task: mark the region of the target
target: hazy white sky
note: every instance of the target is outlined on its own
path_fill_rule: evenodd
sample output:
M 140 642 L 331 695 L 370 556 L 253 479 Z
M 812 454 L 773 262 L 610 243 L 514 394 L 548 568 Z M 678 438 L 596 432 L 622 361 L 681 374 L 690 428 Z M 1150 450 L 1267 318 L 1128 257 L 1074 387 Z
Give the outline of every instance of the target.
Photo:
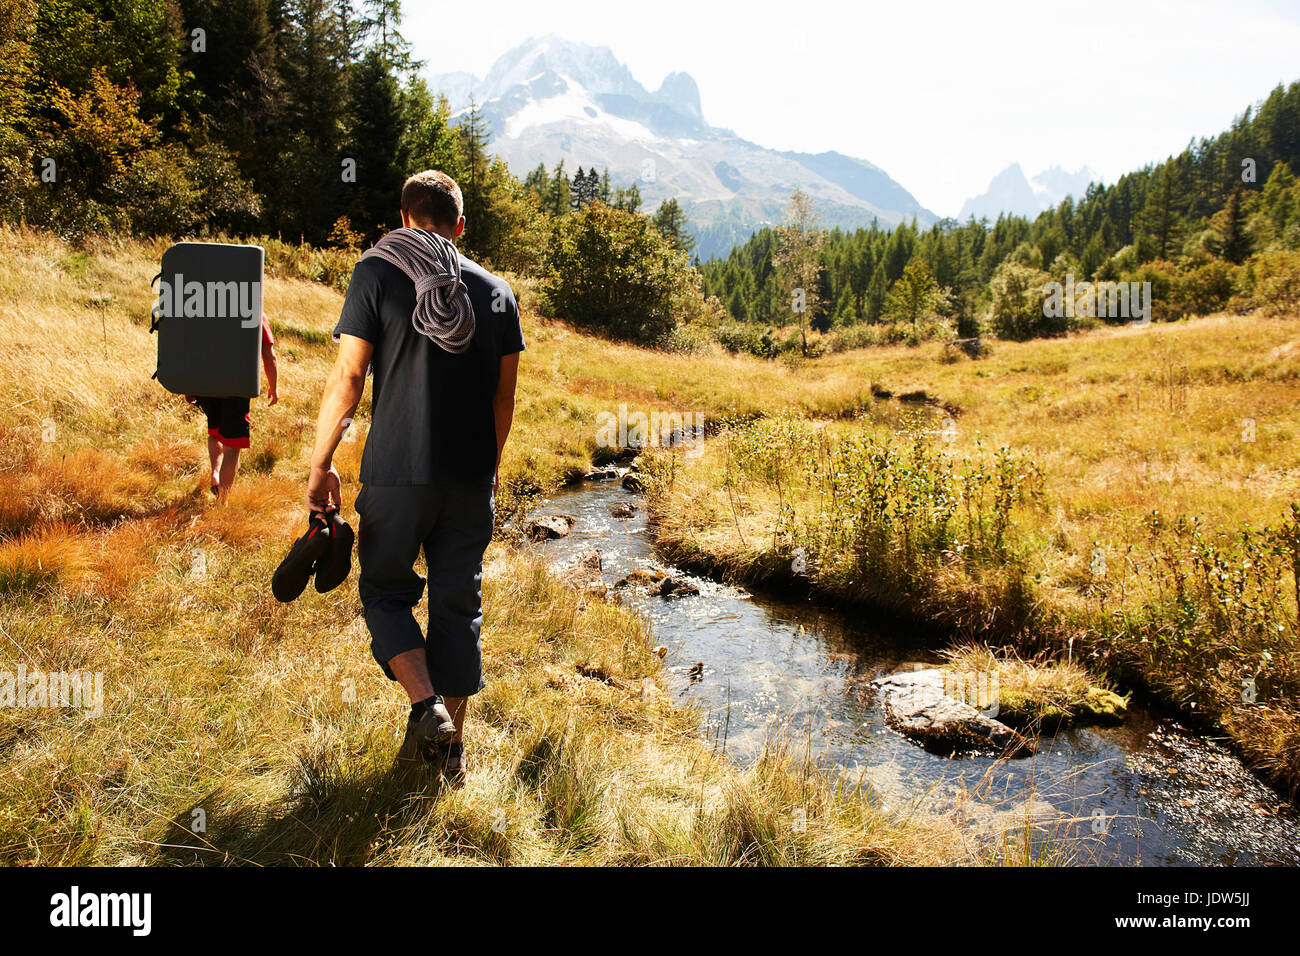
M 503 0 L 456 4 L 406 0 L 404 31 L 431 74 L 463 69 L 483 76 L 501 54 L 530 36 L 553 33 L 575 41 L 607 46 L 652 91 L 670 71 L 688 71 L 699 84 L 705 119 L 766 147 L 814 152 L 832 149 L 875 162 L 939 215 L 955 215 L 966 198 L 983 192 L 992 176 L 1016 160 L 1030 177 L 1054 163 L 1071 170 L 1087 165 L 1109 182 L 1127 171 L 1181 150 L 1191 137 L 1215 134 L 1276 85 L 1300 79 L 1300 0 L 1174 1 L 1100 0 L 1064 5 L 1026 0 L 892 2 L 645 0 L 634 2 Z

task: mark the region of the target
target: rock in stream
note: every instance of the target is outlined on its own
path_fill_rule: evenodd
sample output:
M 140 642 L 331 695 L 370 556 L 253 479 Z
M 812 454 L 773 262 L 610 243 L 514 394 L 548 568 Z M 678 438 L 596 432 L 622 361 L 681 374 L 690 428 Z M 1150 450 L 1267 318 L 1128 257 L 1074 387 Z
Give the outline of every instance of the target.
M 582 553 L 565 574 L 565 579 L 575 587 L 586 593 L 602 597 L 606 595 L 608 589 L 604 578 L 601 552 L 595 548 Z
M 527 527 L 527 535 L 534 541 L 540 541 L 565 537 L 569 534 L 576 523 L 576 518 L 568 515 L 557 515 L 538 518 L 531 521 Z
M 888 725 L 933 752 L 947 754 L 992 750 L 1011 757 L 1027 756 L 1035 751 L 1034 743 L 1005 724 L 983 713 L 974 706 L 947 693 L 944 682 L 944 672 L 936 667 L 918 670 L 898 672 L 875 679 L 871 684 L 877 691 Z

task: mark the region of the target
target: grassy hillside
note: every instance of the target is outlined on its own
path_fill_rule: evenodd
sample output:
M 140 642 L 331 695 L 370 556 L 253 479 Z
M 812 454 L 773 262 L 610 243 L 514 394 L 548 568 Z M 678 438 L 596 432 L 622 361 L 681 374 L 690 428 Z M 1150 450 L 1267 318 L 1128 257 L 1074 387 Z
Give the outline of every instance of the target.
M 553 579 L 531 555 L 494 544 L 485 576 L 487 690 L 475 702 L 469 722 L 471 782 L 449 794 L 389 773 L 407 708 L 371 660 L 354 586 L 280 606 L 269 594 L 270 574 L 301 527 L 306 458 L 320 388 L 334 349 L 327 338 L 342 298 L 326 286 L 273 274 L 264 292 L 279 344 L 281 402 L 252 406 L 253 443 L 228 507 L 218 507 L 206 492 L 204 429 L 198 413 L 151 381 L 156 343 L 147 332 L 151 277 L 163 245 L 108 241 L 77 250 L 45 234 L 0 230 L 0 391 L 0 669 L 103 672 L 105 713 L 7 707 L 0 710 L 0 861 L 8 863 L 702 863 L 963 862 L 990 858 L 947 821 L 888 811 L 854 789 L 842 790 L 778 752 L 742 774 L 698 739 L 694 715 L 642 690 L 646 680 L 663 685 L 645 622 L 620 606 L 579 596 Z M 620 402 L 751 416 L 785 407 L 819 417 L 849 415 L 868 401 L 866 384 L 847 369 L 803 390 L 783 366 L 720 356 L 694 361 L 595 341 L 528 313 L 518 421 L 505 468 L 506 504 L 586 467 L 597 448 L 593 419 Z M 350 507 L 362 441 L 343 445 L 337 458 Z M 806 811 L 806 830 L 790 825 L 798 809 Z

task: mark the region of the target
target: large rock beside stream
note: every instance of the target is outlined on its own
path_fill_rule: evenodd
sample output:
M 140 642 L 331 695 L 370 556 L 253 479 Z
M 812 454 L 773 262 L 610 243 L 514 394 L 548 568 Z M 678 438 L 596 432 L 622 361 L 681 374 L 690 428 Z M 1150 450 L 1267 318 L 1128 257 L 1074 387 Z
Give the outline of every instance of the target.
M 576 518 L 568 515 L 557 515 L 538 518 L 531 521 L 527 527 L 527 535 L 534 541 L 540 541 L 565 537 L 569 534 L 576 523 Z
M 1027 756 L 1035 751 L 1034 743 L 1003 723 L 983 713 L 973 705 L 947 693 L 944 682 L 944 672 L 935 667 L 918 670 L 897 672 L 874 680 L 871 685 L 876 689 L 888 723 L 895 730 L 916 741 L 930 751 L 947 755 L 977 751 L 992 752 L 1011 757 Z

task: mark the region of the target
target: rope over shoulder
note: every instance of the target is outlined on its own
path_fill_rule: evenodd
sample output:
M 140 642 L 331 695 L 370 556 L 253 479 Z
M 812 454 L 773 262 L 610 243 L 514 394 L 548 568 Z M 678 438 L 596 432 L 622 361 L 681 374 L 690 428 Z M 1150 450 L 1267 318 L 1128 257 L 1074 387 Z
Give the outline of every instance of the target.
M 403 227 L 388 233 L 361 257 L 379 257 L 399 267 L 414 283 L 416 294 L 416 306 L 412 316 L 412 326 L 448 353 L 461 354 L 469 348 L 476 326 L 476 319 L 466 286 L 461 279 L 459 256 L 454 244 L 438 234 L 423 230 Z

